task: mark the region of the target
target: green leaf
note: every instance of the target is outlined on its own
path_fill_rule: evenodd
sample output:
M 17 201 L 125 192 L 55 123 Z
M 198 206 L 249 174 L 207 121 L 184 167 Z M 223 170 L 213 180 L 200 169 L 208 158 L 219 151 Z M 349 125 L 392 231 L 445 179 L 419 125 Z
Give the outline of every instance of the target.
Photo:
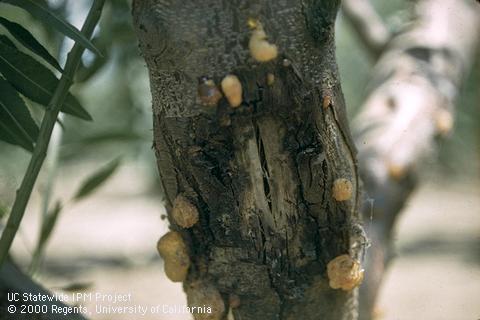
M 131 132 L 124 129 L 120 130 L 121 129 L 114 129 L 116 130 L 111 130 L 107 132 L 103 132 L 81 138 L 74 143 L 79 144 L 84 144 L 89 146 L 103 143 L 122 142 L 139 141 L 149 139 L 147 137 L 135 132 Z
M 59 81 L 51 71 L 43 65 L 28 55 L 23 53 L 18 50 L 0 42 L 0 73 L 21 93 L 30 99 L 43 105 L 47 106 L 57 86 Z M 92 119 L 88 112 L 82 107 L 78 101 L 72 94 L 68 93 L 61 111 L 78 117 L 87 120 Z
M 99 51 L 80 31 L 70 24 L 58 16 L 54 14 L 51 10 L 42 6 L 33 0 L 3 0 L 3 2 L 19 7 L 29 12 L 33 16 L 39 19 L 44 23 L 49 25 L 56 29 L 68 37 L 82 45 L 100 56 L 101 54 Z
M 57 220 L 58 216 L 62 209 L 62 205 L 60 201 L 57 201 L 54 208 L 50 211 L 47 214 L 42 222 L 41 232 L 40 235 L 39 242 L 37 245 L 38 248 L 42 248 L 50 236 L 53 229 Z
M 75 201 L 82 199 L 92 193 L 96 189 L 102 185 L 115 171 L 118 167 L 120 163 L 120 159 L 116 159 L 111 162 L 105 166 L 101 168 L 95 172 L 84 181 L 81 185 L 74 198 Z
M 7 215 L 8 208 L 0 201 L 0 220 Z
M 0 16 L 0 22 L 9 32 L 13 36 L 24 46 L 42 58 L 52 66 L 58 70 L 58 71 L 63 72 L 62 68 L 60 66 L 57 61 L 34 37 L 29 31 L 19 24 L 8 20 Z
M 30 152 L 33 151 L 33 145 L 38 136 L 39 130 L 36 124 L 32 118 L 28 109 L 24 102 L 13 87 L 8 82 L 0 77 L 0 139 L 9 143 L 21 146 Z
M 13 48 L 16 48 L 15 44 L 6 36 L 4 35 L 0 35 L 0 42 L 4 43 L 4 44 L 9 46 Z
M 76 292 L 85 291 L 91 288 L 94 284 L 93 282 L 74 282 L 62 287 L 57 288 L 60 289 L 61 291 L 72 292 Z

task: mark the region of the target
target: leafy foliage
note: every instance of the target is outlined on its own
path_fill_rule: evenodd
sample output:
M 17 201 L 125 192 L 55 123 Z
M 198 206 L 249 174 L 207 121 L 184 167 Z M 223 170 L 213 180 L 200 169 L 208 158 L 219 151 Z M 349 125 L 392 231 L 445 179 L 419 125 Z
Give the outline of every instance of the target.
M 41 57 L 52 66 L 62 73 L 63 71 L 56 59 L 40 44 L 30 32 L 19 24 L 8 20 L 0 16 L 0 22 L 10 33 L 13 36 L 23 45 L 34 53 Z
M 96 37 L 90 41 L 104 56 L 86 52 L 74 76 L 77 91 L 82 97 L 82 103 L 103 106 L 95 109 L 95 120 L 103 124 L 94 126 L 87 122 L 78 121 L 78 117 L 68 117 L 61 120 L 62 125 L 61 138 L 57 141 L 59 148 L 59 163 L 82 159 L 86 156 L 104 156 L 119 149 L 143 160 L 150 151 L 149 147 L 151 119 L 148 107 L 146 72 L 139 72 L 137 67 L 144 63 L 139 56 L 137 43 L 132 29 L 129 0 L 115 0 L 108 3 L 102 14 L 102 18 L 97 28 Z M 45 102 L 50 95 L 49 88 L 55 89 L 58 82 L 58 71 L 64 73 L 57 61 L 47 60 L 45 52 L 57 59 L 57 53 L 51 48 L 61 48 L 62 34 L 55 32 L 59 30 L 51 21 L 46 21 L 44 14 L 34 14 L 27 10 L 32 16 L 24 19 L 25 13 L 11 6 L 11 11 L 1 9 L 12 5 L 21 8 L 24 3 L 41 6 L 61 20 L 72 6 L 66 1 L 62 0 L 55 3 L 55 7 L 48 8 L 49 1 L 28 0 L 20 1 L 0 1 L 0 38 L 1 52 L 9 54 L 8 59 L 0 55 L 0 59 L 4 69 L 0 69 L 0 76 L 22 102 L 29 118 L 31 111 L 37 121 L 44 110 L 37 107 L 37 103 L 29 105 L 31 101 L 44 105 L 35 95 L 40 95 Z M 71 200 L 62 200 L 50 203 L 48 194 L 54 189 L 41 191 L 47 204 L 42 211 L 40 231 L 31 271 L 36 271 L 44 253 L 44 248 L 50 238 L 59 215 L 65 213 L 72 205 L 95 193 L 116 171 L 120 165 L 120 161 L 116 160 L 98 170 L 94 169 L 91 175 L 83 181 Z M 55 168 L 44 167 L 44 169 L 55 171 Z M 9 79 L 2 72 L 10 73 Z M 5 134 L 0 132 L 0 141 Z M 109 97 L 109 102 L 105 103 L 105 97 Z M 62 111 L 69 107 L 64 104 Z M 50 80 L 55 85 L 47 85 Z M 53 153 L 47 157 L 56 157 Z M 50 171 L 45 175 L 50 178 Z M 16 70 L 12 70 L 12 64 Z M 41 31 L 37 32 L 39 26 Z
M 1 201 L 0 203 L 0 220 L 5 216 L 6 216 L 8 209 Z
M 105 0 L 94 0 L 87 16 L 81 32 L 58 17 L 46 8 L 30 0 L 4 0 L 6 2 L 25 9 L 44 23 L 52 25 L 76 41 L 69 53 L 65 65 L 65 70 L 60 80 L 47 68 L 29 55 L 18 50 L 13 42 L 3 35 L 0 39 L 0 70 L 2 83 L 9 93 L 2 101 L 2 119 L 5 124 L 1 127 L 4 132 L 0 138 L 15 144 L 19 144 L 32 151 L 32 156 L 15 199 L 6 227 L 0 238 L 0 266 L 4 263 L 24 215 L 30 196 L 43 164 L 51 136 L 60 111 L 71 114 L 90 121 L 90 116 L 74 96 L 69 93 L 78 66 L 81 60 L 85 47 L 98 52 L 89 40 L 100 18 Z M 45 56 L 46 51 L 25 28 L 2 17 L 1 22 L 17 40 L 35 53 Z M 36 132 L 38 138 L 33 148 L 32 120 L 26 108 L 13 88 L 27 97 L 47 107 L 42 120 L 41 128 Z M 41 249 L 52 231 L 58 216 L 62 208 L 61 202 L 57 202 L 53 210 L 47 213 L 44 217 L 37 249 L 33 260 L 38 262 L 41 255 Z M 46 56 L 47 61 L 52 56 Z
M 42 224 L 41 228 L 39 241 L 37 245 L 39 247 L 43 247 L 50 236 L 56 223 L 58 216 L 62 209 L 62 204 L 58 200 L 52 210 L 47 213 L 46 217 L 42 220 Z
M 95 172 L 84 181 L 74 197 L 74 200 L 78 201 L 84 198 L 89 195 L 104 183 L 105 183 L 108 178 L 115 172 L 118 167 L 120 163 L 120 159 L 115 159 L 104 167 Z
M 45 106 L 48 104 L 59 81 L 51 71 L 30 56 L 21 52 L 17 49 L 11 47 L 0 42 L 0 71 L 5 78 L 21 93 L 30 99 Z M 78 101 L 72 94 L 68 93 L 64 104 L 61 110 L 66 113 L 71 114 L 83 119 L 88 120 L 92 119 L 88 112 L 82 107 Z
M 0 96 L 0 139 L 12 144 L 16 144 L 24 148 L 29 151 L 33 151 L 33 143 L 36 141 L 39 131 L 38 127 L 32 118 L 24 102 L 13 87 L 8 82 L 2 78 L 0 78 L 0 92 L 2 93 Z
M 90 50 L 99 55 L 102 55 L 99 51 L 80 31 L 70 24 L 58 16 L 54 14 L 51 10 L 42 6 L 38 3 L 32 0 L 3 0 L 3 2 L 8 3 L 12 5 L 17 6 L 29 12 L 33 16 L 37 17 L 39 19 L 44 23 L 49 25 L 53 27 L 62 33 L 76 42 L 82 44 L 86 48 Z
M 3 35 L 0 35 L 0 42 L 4 44 L 13 48 L 17 48 L 16 47 L 12 40 L 10 40 L 7 36 Z
M 5 96 L 1 98 L 2 108 L 1 107 L 0 140 L 20 146 L 29 151 L 33 151 L 33 146 L 38 134 L 38 129 L 33 130 L 36 126 L 31 117 L 30 112 L 21 98 L 13 92 L 12 88 L 25 97 L 44 106 L 48 106 L 59 80 L 51 70 L 28 54 L 21 51 L 10 38 L 5 35 L 0 35 L 0 73 L 2 77 L 2 92 L 7 89 Z M 34 0 L 4 0 L 1 4 L 6 3 L 20 8 L 28 12 L 46 26 L 52 27 L 99 55 L 98 49 L 78 30 L 53 12 L 47 7 Z M 0 23 L 16 40 L 33 54 L 39 57 L 59 71 L 63 71 L 57 60 L 48 51 L 25 27 L 4 17 L 0 17 Z M 91 116 L 71 93 L 68 92 L 61 111 L 85 120 L 92 120 Z

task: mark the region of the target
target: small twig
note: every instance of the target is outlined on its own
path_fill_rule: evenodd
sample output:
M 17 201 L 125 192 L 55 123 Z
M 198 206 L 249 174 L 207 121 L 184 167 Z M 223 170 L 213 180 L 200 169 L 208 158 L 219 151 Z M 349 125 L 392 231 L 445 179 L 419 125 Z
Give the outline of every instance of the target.
M 352 25 L 365 46 L 374 58 L 377 59 L 380 55 L 391 37 L 390 32 L 371 4 L 369 0 L 342 0 L 342 9 L 345 16 Z
M 17 194 L 6 226 L 0 239 L 0 268 L 5 261 L 22 219 L 32 191 L 40 170 L 44 161 L 52 132 L 59 113 L 70 88 L 75 71 L 79 65 L 84 47 L 76 42 L 68 56 L 62 76 L 51 100 L 47 107 L 41 126 L 38 138 L 29 164 Z M 95 0 L 92 6 L 82 29 L 82 33 L 89 39 L 100 17 L 103 5 L 106 0 Z
M 30 264 L 28 273 L 32 276 L 37 270 L 41 262 L 44 250 L 45 244 L 41 241 L 43 225 L 48 218 L 49 211 L 51 203 L 52 194 L 57 174 L 60 145 L 63 137 L 63 129 L 57 120 L 57 123 L 53 129 L 44 169 L 47 173 L 46 184 L 42 199 L 41 218 L 40 230 L 36 247 L 32 256 L 32 260 Z M 63 114 L 59 114 L 58 120 L 62 119 Z

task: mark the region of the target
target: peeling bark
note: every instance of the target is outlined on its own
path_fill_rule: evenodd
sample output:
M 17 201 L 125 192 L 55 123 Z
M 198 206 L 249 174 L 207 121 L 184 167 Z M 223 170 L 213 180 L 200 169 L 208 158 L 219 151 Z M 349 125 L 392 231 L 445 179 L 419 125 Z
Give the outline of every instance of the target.
M 154 146 L 172 228 L 181 233 L 190 248 L 191 265 L 184 286 L 186 293 L 208 287 L 203 296 L 214 296 L 212 286 L 218 290 L 226 306 L 223 313 L 209 319 L 223 319 L 227 312 L 229 295 L 237 297 L 233 314 L 236 319 L 356 319 L 356 292 L 330 289 L 326 271 L 328 262 L 344 253 L 358 259 L 358 222 L 359 189 L 354 148 L 347 124 L 334 53 L 334 23 L 339 1 L 251 1 L 192 1 L 136 0 L 133 6 L 134 24 L 149 71 L 154 113 Z M 224 96 L 214 108 L 203 106 L 197 96 L 198 78 L 207 77 L 217 84 L 229 73 L 237 76 L 243 88 L 242 105 L 233 109 Z M 251 58 L 248 49 L 250 34 L 247 21 L 252 18 L 260 21 L 270 42 L 278 47 L 278 58 L 259 64 Z M 187 229 L 175 225 L 171 216 L 171 206 L 180 193 L 199 210 L 199 222 Z M 332 194 L 333 182 L 338 178 L 348 179 L 352 185 L 352 197 L 344 201 L 335 200 Z M 197 297 L 191 293 L 188 301 L 206 301 Z
M 361 319 L 370 319 L 383 275 L 393 255 L 391 244 L 394 226 L 399 214 L 414 188 L 416 179 L 415 171 L 421 162 L 434 149 L 436 140 L 448 136 L 453 125 L 455 100 L 459 94 L 461 85 L 473 64 L 478 43 L 480 39 L 478 33 L 480 29 L 480 4 L 471 0 L 418 1 L 416 8 L 416 17 L 412 24 L 394 37 L 375 67 L 371 84 L 372 90 L 364 104 L 361 112 L 354 122 L 356 140 L 359 151 L 359 160 L 366 191 L 372 202 L 365 205 L 363 212 L 365 222 L 370 220 L 368 234 L 371 239 L 372 245 L 367 255 L 366 278 L 360 290 Z

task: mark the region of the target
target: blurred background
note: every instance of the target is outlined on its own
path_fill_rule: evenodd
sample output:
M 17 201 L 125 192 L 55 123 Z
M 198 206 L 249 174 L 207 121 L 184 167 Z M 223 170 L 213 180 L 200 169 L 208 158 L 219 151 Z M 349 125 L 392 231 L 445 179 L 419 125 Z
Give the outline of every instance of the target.
M 69 116 L 61 117 L 65 130 L 56 125 L 47 160 L 40 175 L 12 251 L 13 258 L 26 270 L 30 269 L 38 238 L 42 218 L 58 201 L 63 205 L 57 222 L 34 271 L 35 278 L 47 288 L 56 292 L 73 291 L 116 293 L 131 293 L 135 304 L 147 305 L 168 304 L 184 305 L 185 301 L 180 285 L 169 282 L 163 274 L 162 263 L 156 252 L 155 243 L 167 229 L 152 144 L 152 112 L 147 69 L 140 55 L 131 22 L 130 0 L 109 0 L 105 8 L 100 24 L 95 33 L 95 44 L 105 53 L 102 59 L 86 52 L 73 91 L 93 117 L 94 122 L 85 122 Z M 421 184 L 407 205 L 397 226 L 396 239 L 396 257 L 387 275 L 376 312 L 378 319 L 476 319 L 480 318 L 480 194 L 480 58 L 467 80 L 458 103 L 454 133 L 440 145 L 435 154 L 423 162 Z M 355 115 L 367 93 L 366 89 L 373 62 L 346 20 L 340 14 L 337 24 L 337 54 L 343 88 L 350 118 Z M 0 142 L 0 214 L 8 212 L 31 155 L 21 148 Z M 62 62 L 72 44 L 21 10 L 10 6 L 2 6 L 2 15 L 23 25 Z M 410 2 L 398 0 L 386 1 L 376 0 L 372 2 L 392 31 L 400 29 L 410 18 Z M 91 1 L 57 1 L 42 1 L 80 28 Z M 71 200 L 84 181 L 119 158 L 120 164 L 105 183 L 89 195 L 77 201 Z M 151 315 L 151 319 L 190 319 L 187 315 Z M 30 109 L 38 124 L 43 110 L 29 101 Z M 91 319 L 130 319 L 116 316 L 96 314 Z

